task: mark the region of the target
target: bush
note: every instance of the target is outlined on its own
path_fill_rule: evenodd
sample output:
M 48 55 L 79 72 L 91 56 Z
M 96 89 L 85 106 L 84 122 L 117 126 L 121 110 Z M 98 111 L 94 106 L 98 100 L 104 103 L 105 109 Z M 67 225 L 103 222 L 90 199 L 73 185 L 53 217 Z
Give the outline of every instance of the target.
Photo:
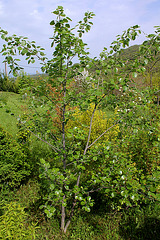
M 25 72 L 21 72 L 19 76 L 17 76 L 15 83 L 18 88 L 18 92 L 23 92 L 24 88 L 26 90 L 30 85 L 31 87 L 31 83 L 34 82 L 32 78 L 24 73 Z
M 95 105 L 91 104 L 90 105 L 87 111 L 83 112 L 77 107 L 75 109 L 73 115 L 73 120 L 69 120 L 67 124 L 67 127 L 68 131 L 73 130 L 73 137 L 77 138 L 76 134 L 80 129 L 80 134 L 83 139 L 84 137 L 85 143 L 87 140 L 89 130 L 90 122 L 94 106 Z M 92 124 L 92 128 L 91 132 L 90 143 L 91 143 L 99 137 L 106 130 L 113 125 L 115 121 L 116 116 L 115 114 L 113 118 L 108 118 L 106 113 L 101 110 L 100 110 L 95 111 L 95 112 Z M 104 145 L 109 141 L 114 140 L 118 137 L 119 127 L 120 126 L 116 125 L 107 133 L 103 135 L 97 143 L 96 145 Z
M 36 80 L 31 77 L 27 75 L 23 72 L 16 78 L 12 78 L 5 75 L 1 73 L 0 74 L 0 91 L 12 92 L 17 93 L 22 93 L 28 92 L 28 88 L 30 92 L 30 88 L 32 85 L 36 85 Z M 25 99 L 25 94 L 24 97 Z M 25 92 L 24 91 L 25 89 Z
M 136 207 L 127 209 L 123 211 L 121 221 L 119 228 L 119 234 L 124 238 L 122 239 L 140 240 L 138 239 L 144 240 L 148 240 L 152 239 L 154 240 L 158 240 L 160 235 L 160 230 L 159 225 L 160 227 L 160 221 L 159 217 L 160 211 L 158 204 L 151 204 L 148 206 Z
M 11 202 L 4 207 L 5 212 L 4 213 L 0 218 L 0 230 L 1 228 L 0 235 L 0 239 L 5 240 L 5 239 L 24 240 L 24 239 L 27 240 L 37 239 L 36 238 L 35 234 L 37 226 L 36 228 L 35 225 L 28 225 L 27 223 L 27 219 L 28 217 L 24 210 L 25 209 L 15 202 Z
M 2 91 L 13 92 L 18 93 L 18 86 L 16 84 L 15 79 L 11 78 L 8 77 L 0 73 L 0 91 Z
M 35 179 L 31 179 L 25 184 L 21 185 L 17 192 L 14 195 L 14 200 L 15 200 L 20 203 L 23 207 L 28 208 L 33 206 L 40 198 L 39 192 L 40 188 L 40 184 Z
M 27 157 L 22 150 L 21 146 L 13 139 L 11 135 L 4 131 L 2 127 L 0 125 L 0 160 L 1 158 L 0 165 L 0 188 L 2 188 L 2 186 L 6 185 L 12 188 L 17 187 L 21 184 L 22 180 L 25 180 L 31 173 L 32 168 Z

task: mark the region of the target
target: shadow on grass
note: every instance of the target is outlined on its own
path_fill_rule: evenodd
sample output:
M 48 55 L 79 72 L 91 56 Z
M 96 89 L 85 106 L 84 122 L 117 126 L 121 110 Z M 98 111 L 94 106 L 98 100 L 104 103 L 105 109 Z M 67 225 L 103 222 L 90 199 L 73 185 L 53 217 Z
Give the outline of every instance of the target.
M 128 218 L 128 221 L 125 221 L 125 223 L 121 222 L 119 230 L 119 234 L 126 240 L 159 240 L 160 238 L 160 220 L 154 217 L 145 217 L 143 223 L 140 224 L 140 225 L 135 222 L 133 222 L 133 219 Z

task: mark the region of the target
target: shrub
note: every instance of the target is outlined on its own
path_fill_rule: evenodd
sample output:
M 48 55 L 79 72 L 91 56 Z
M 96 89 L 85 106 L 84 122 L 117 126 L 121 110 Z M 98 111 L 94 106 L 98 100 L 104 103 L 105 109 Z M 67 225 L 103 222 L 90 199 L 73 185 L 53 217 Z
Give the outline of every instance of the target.
M 27 225 L 27 215 L 24 210 L 25 209 L 15 202 L 11 202 L 4 207 L 5 212 L 4 213 L 0 218 L 0 230 L 1 228 L 0 235 L 0 239 L 5 240 L 5 239 L 24 240 L 29 240 L 36 239 L 35 233 L 37 227 L 34 225 Z
M 28 208 L 32 206 L 34 204 L 40 199 L 39 191 L 40 189 L 40 185 L 37 181 L 33 179 L 33 180 L 30 179 L 27 183 L 20 186 L 20 187 L 14 196 L 14 199 L 20 203 L 23 207 Z
M 15 83 L 15 84 L 18 88 L 18 92 L 20 92 L 25 89 L 26 89 L 30 86 L 33 81 L 33 79 L 29 76 L 27 75 L 23 72 L 21 72 L 19 76 L 17 76 Z
M 119 227 L 119 234 L 124 238 L 122 239 L 140 240 L 138 239 L 146 240 L 155 239 L 153 240 L 158 240 L 160 235 L 160 227 L 159 229 L 160 221 L 159 217 L 160 211 L 160 209 L 158 204 L 152 204 L 152 203 L 148 206 L 138 206 L 133 208 L 125 209 L 122 213 L 121 221 Z
M 73 114 L 73 119 L 68 121 L 67 126 L 68 131 L 70 130 L 68 129 L 74 130 L 73 135 L 73 137 L 77 138 L 76 134 L 80 129 L 80 134 L 83 139 L 82 135 L 84 136 L 84 140 L 87 141 L 88 134 L 90 121 L 92 114 L 94 106 L 94 104 L 90 104 L 90 105 L 87 111 L 81 112 L 80 108 L 76 107 Z M 94 115 L 92 126 L 90 141 L 90 143 L 91 143 L 99 137 L 106 130 L 114 124 L 116 116 L 116 113 L 113 118 L 108 118 L 107 114 L 101 110 L 97 110 Z M 107 133 L 109 134 L 104 134 L 100 139 L 96 145 L 104 145 L 109 141 L 114 140 L 118 137 L 119 127 L 120 126 L 116 125 Z
M 12 188 L 13 187 L 17 187 L 21 184 L 22 180 L 24 180 L 30 175 L 31 171 L 31 166 L 27 157 L 22 150 L 21 146 L 13 139 L 11 135 L 4 131 L 2 127 L 0 127 L 0 160 L 1 158 L 0 165 L 0 187 L 1 189 L 3 185 L 6 185 Z
M 2 91 L 13 92 L 18 93 L 18 87 L 15 82 L 15 79 L 14 78 L 10 78 L 0 73 L 0 91 Z

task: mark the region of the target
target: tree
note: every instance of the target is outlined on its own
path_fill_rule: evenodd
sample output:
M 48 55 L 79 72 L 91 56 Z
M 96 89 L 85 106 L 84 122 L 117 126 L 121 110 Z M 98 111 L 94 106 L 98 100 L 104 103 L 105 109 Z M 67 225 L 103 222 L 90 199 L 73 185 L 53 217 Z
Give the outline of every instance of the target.
M 53 47 L 53 58 L 49 60 L 45 56 L 44 49 L 39 46 L 36 47 L 35 42 L 30 42 L 25 38 L 16 36 L 8 37 L 6 31 L 2 30 L 0 31 L 2 39 L 6 41 L 8 45 L 3 45 L 2 54 L 6 56 L 5 59 L 14 73 L 20 69 L 17 62 L 18 59 L 14 58 L 17 51 L 22 55 L 26 56 L 27 63 L 34 63 L 36 56 L 42 63 L 42 70 L 49 75 L 48 81 L 43 83 L 34 90 L 35 98 L 34 106 L 40 104 L 44 109 L 43 113 L 36 111 L 34 115 L 29 117 L 28 125 L 25 125 L 27 129 L 40 139 L 48 144 L 53 150 L 53 162 L 49 163 L 41 159 L 42 166 L 40 170 L 40 177 L 45 180 L 46 191 L 45 202 L 43 206 L 48 217 L 51 217 L 55 212 L 60 210 L 61 214 L 61 229 L 65 234 L 77 207 L 81 206 L 83 210 L 89 212 L 93 204 L 93 200 L 91 196 L 93 192 L 104 191 L 104 194 L 107 198 L 116 199 L 113 187 L 115 188 L 119 197 L 118 206 L 123 205 L 131 206 L 144 198 L 148 188 L 144 188 L 145 182 L 145 176 L 135 165 L 131 159 L 128 161 L 127 154 L 119 153 L 119 157 L 115 152 L 116 146 L 115 137 L 109 141 L 107 135 L 120 124 L 126 124 L 127 119 L 132 117 L 132 111 L 128 110 L 131 103 L 134 97 L 134 93 L 130 93 L 130 97 L 127 102 L 121 101 L 121 95 L 117 95 L 116 91 L 121 88 L 124 94 L 131 88 L 131 73 L 135 78 L 138 72 L 144 72 L 145 61 L 140 58 L 133 61 L 130 71 L 124 72 L 126 64 L 121 58 L 120 54 L 126 46 L 129 46 L 130 40 L 134 40 L 141 32 L 138 25 L 131 27 L 121 35 L 117 35 L 117 40 L 112 43 L 109 52 L 105 49 L 100 55 L 100 59 L 90 59 L 86 46 L 82 39 L 83 34 L 89 31 L 92 24 L 91 20 L 94 15 L 92 12 L 86 12 L 83 20 L 78 22 L 76 26 L 71 28 L 70 24 L 71 19 L 65 15 L 63 7 L 60 6 L 53 12 L 56 16 L 56 20 L 51 21 L 54 30 L 52 40 L 51 47 Z M 103 132 L 95 131 L 93 138 L 92 134 L 95 118 L 95 113 L 101 110 L 103 104 L 113 103 L 115 110 L 114 118 L 109 126 L 105 125 Z M 84 82 L 90 87 L 76 87 L 75 78 L 83 76 L 84 68 L 89 71 Z M 82 114 L 89 113 L 89 122 L 82 122 L 77 126 L 71 123 L 76 123 L 77 119 L 76 113 Z M 76 67 L 73 63 L 73 57 L 78 57 L 79 63 Z M 124 110 L 120 113 L 116 113 L 116 108 L 118 104 Z M 127 168 L 127 179 L 123 174 L 123 170 Z M 98 143 L 103 136 L 105 142 Z M 157 35 L 159 35 L 159 28 L 157 28 Z M 111 147 L 112 143 L 115 148 Z

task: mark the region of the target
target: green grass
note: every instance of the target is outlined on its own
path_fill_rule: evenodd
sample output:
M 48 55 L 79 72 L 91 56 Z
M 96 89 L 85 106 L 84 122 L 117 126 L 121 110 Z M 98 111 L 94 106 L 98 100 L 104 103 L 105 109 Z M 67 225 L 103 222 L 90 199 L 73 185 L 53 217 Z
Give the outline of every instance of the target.
M 18 94 L 10 92 L 0 92 L 0 124 L 4 129 L 10 133 L 15 137 L 16 134 L 18 129 L 17 126 L 17 120 L 18 116 L 24 112 L 24 110 L 26 107 L 27 106 L 25 100 L 22 100 L 22 97 Z

